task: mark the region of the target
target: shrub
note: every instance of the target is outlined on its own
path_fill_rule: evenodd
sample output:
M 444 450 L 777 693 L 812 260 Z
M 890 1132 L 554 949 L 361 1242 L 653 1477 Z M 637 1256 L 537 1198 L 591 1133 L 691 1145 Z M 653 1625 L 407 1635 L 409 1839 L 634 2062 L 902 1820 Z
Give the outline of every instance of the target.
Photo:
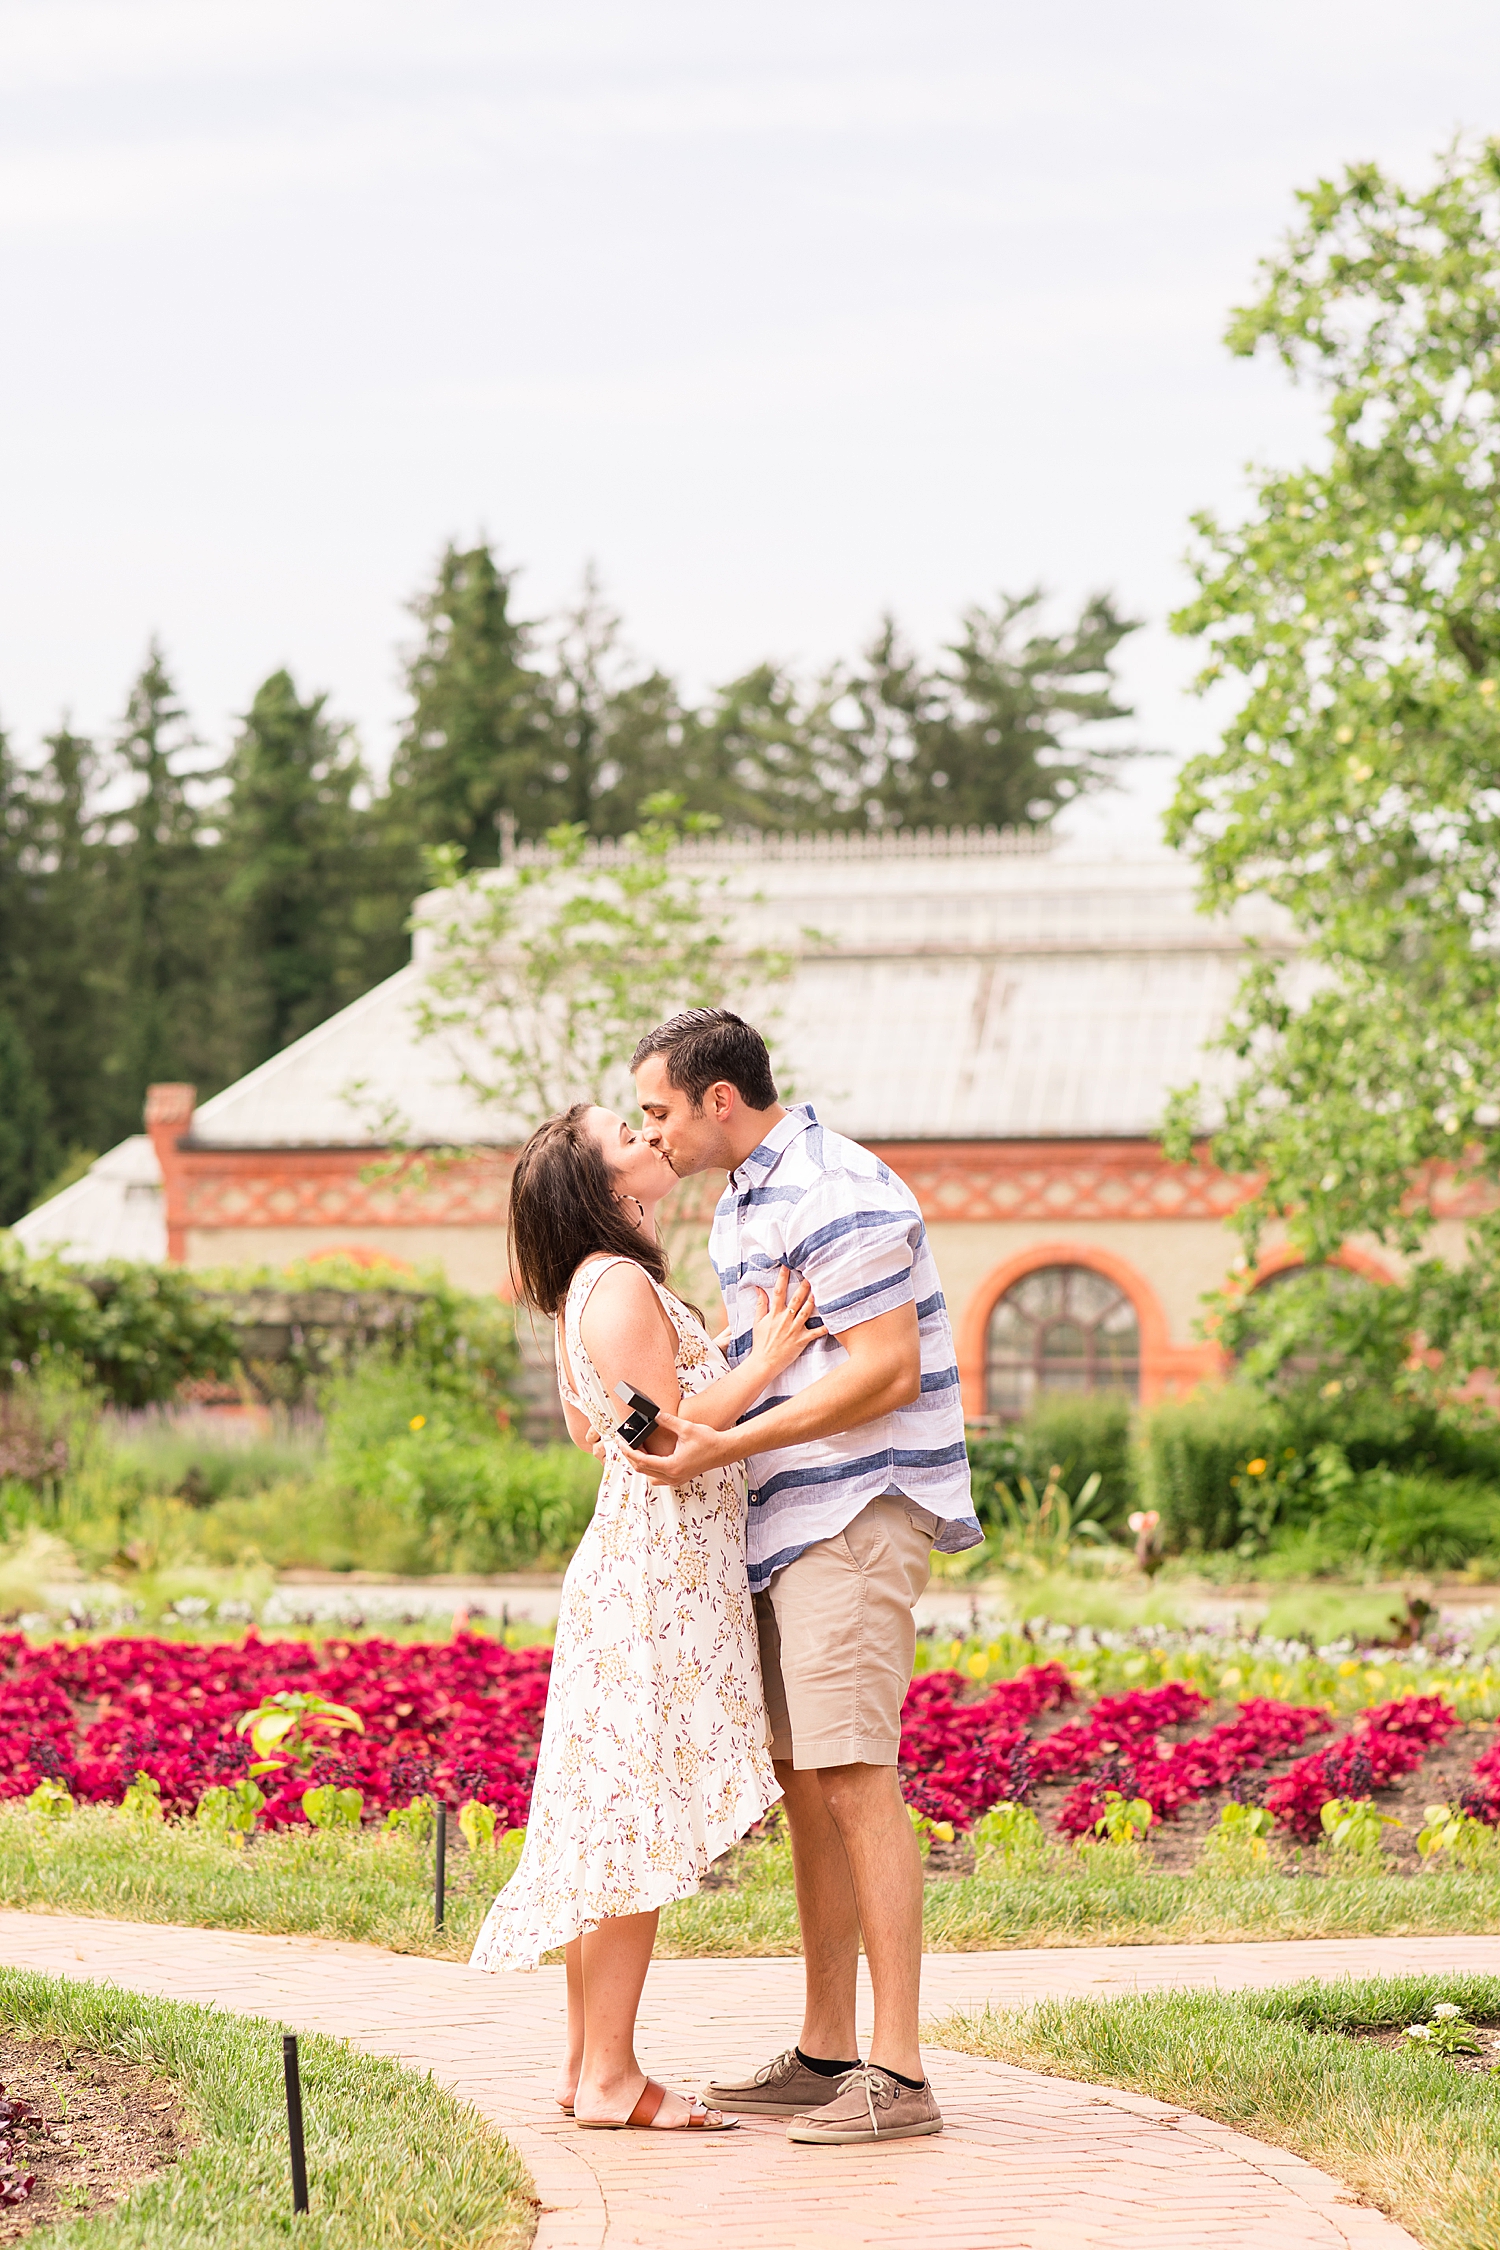
M 1437 1572 L 1461 1566 L 1475 1556 L 1500 1550 L 1500 1490 L 1467 1480 L 1446 1480 L 1433 1475 L 1402 1474 L 1382 1466 L 1356 1479 L 1323 1514 L 1316 1525 L 1322 1544 L 1338 1557 L 1355 1557 L 1378 1569 L 1405 1567 Z
M 1014 1491 L 1023 1475 L 1040 1491 L 1055 1464 L 1061 1469 L 1063 1486 L 1074 1495 L 1089 1476 L 1097 1472 L 1101 1481 L 1088 1512 L 1107 1529 L 1121 1526 L 1137 1499 L 1136 1453 L 1130 1400 L 1121 1392 L 1102 1392 L 1089 1395 L 1044 1391 L 1026 1418 L 1001 1430 L 970 1433 L 969 1448 L 977 1512 L 988 1530 L 1002 1527 L 995 1488 L 1003 1481 Z
M 1285 1549 L 1308 1533 L 1299 1563 L 1314 1571 L 1354 1559 L 1376 1567 L 1447 1568 L 1500 1546 L 1500 1426 L 1468 1411 L 1379 1398 L 1367 1392 L 1326 1397 L 1306 1389 L 1288 1398 L 1272 1398 L 1245 1382 L 1157 1408 L 1146 1421 L 1144 1449 L 1146 1492 L 1162 1518 L 1163 1544 L 1172 1552 Z
M 170 1399 L 184 1380 L 228 1377 L 237 1361 L 237 1347 L 230 1326 L 205 1301 L 193 1279 L 178 1269 L 116 1260 L 87 1273 L 70 1269 L 54 1258 L 28 1258 L 10 1237 L 0 1237 L 0 1383 L 49 1368 L 77 1370 L 119 1406 L 138 1407 Z
M 1169 1552 L 1224 1550 L 1236 1546 L 1246 1529 L 1235 1481 L 1249 1460 L 1273 1460 L 1285 1449 L 1285 1427 L 1281 1410 L 1246 1385 L 1231 1383 L 1181 1402 L 1162 1404 L 1145 1421 L 1144 1478 L 1148 1503 L 1160 1513 L 1162 1546 Z
M 496 1299 L 460 1291 L 435 1267 L 413 1271 L 388 1261 L 359 1262 L 347 1255 L 296 1261 L 282 1269 L 223 1269 L 194 1275 L 194 1285 L 231 1330 L 258 1392 L 287 1405 L 316 1395 L 321 1385 L 349 1374 L 371 1356 L 411 1365 L 435 1388 L 471 1397 L 490 1407 L 513 1405 L 519 1363 L 511 1312 Z
M 348 1498 L 389 1508 L 419 1538 L 426 1568 L 463 1567 L 496 1572 L 565 1564 L 591 1519 L 600 1474 L 596 1460 L 570 1445 L 533 1449 L 504 1427 L 470 1394 L 432 1384 L 418 1363 L 374 1360 L 328 1387 L 325 1462 L 321 1479 Z

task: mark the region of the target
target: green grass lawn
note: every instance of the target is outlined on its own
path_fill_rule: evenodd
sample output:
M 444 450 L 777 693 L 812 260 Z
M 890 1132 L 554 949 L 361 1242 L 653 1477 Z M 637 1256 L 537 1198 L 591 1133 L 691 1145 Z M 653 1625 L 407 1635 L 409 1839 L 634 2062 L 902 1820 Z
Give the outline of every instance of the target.
M 0 2014 L 9 2047 L 28 2039 L 61 2041 L 70 2051 L 112 2055 L 159 2072 L 181 2095 L 195 2138 L 177 2162 L 102 2217 L 85 2216 L 48 2229 L 48 2250 L 82 2250 L 99 2243 L 121 2250 L 182 2250 L 211 2241 L 249 2250 L 296 2240 L 308 2250 L 523 2250 L 534 2229 L 534 2207 L 523 2168 L 507 2144 L 476 2115 L 417 2074 L 324 2037 L 300 2039 L 311 2212 L 294 2222 L 291 2210 L 280 2035 L 276 2027 L 205 2008 L 141 1998 L 108 1987 L 0 1970 Z M 18 2081 L 25 2064 L 11 2060 Z
M 515 1845 L 472 1858 L 450 1837 L 448 1909 L 444 1931 L 433 1929 L 430 1853 L 402 1837 L 293 1830 L 261 1836 L 242 1852 L 188 1824 L 141 1824 L 109 1808 L 85 1807 L 54 1823 L 15 1805 L 0 1807 L 0 1905 L 129 1919 L 365 1941 L 400 1952 L 466 1959 L 487 1907 L 514 1865 Z M 1155 1869 L 1128 1846 L 1051 1854 L 1033 1868 L 928 1884 L 924 1903 L 927 1946 L 942 1952 L 1006 1947 L 1192 1941 L 1337 1935 L 1500 1932 L 1500 1870 L 1433 1869 L 1411 1879 L 1380 1872 L 1310 1876 L 1204 1869 L 1183 1877 Z M 787 1846 L 771 1842 L 744 1848 L 731 1863 L 737 1882 L 679 1901 L 662 1915 L 659 1954 L 678 1957 L 794 1954 L 800 1949 Z
M 1343 2035 L 1357 2027 L 1403 2027 L 1446 1998 L 1479 2021 L 1500 2022 L 1500 1979 L 1462 1974 L 1309 1984 L 1252 1994 L 1178 1993 L 1044 2003 L 1028 2010 L 948 2018 L 927 2031 L 934 2043 L 1056 2075 L 1143 2092 L 1292 2150 L 1348 2183 L 1436 2250 L 1496 2250 L 1500 2243 L 1500 2101 L 1489 2075 L 1469 2073 L 1414 2043 L 1393 2049 Z

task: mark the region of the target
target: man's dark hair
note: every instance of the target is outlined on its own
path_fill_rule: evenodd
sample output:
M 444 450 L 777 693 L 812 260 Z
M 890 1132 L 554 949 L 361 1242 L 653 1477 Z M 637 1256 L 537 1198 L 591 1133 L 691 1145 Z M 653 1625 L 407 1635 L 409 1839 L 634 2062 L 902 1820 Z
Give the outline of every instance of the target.
M 664 1057 L 669 1084 L 687 1093 L 695 1110 L 701 1110 L 706 1089 L 717 1082 L 729 1083 L 752 1110 L 766 1110 L 778 1100 L 766 1043 L 758 1031 L 727 1009 L 701 1008 L 677 1014 L 641 1039 L 631 1059 L 632 1072 L 654 1054 Z

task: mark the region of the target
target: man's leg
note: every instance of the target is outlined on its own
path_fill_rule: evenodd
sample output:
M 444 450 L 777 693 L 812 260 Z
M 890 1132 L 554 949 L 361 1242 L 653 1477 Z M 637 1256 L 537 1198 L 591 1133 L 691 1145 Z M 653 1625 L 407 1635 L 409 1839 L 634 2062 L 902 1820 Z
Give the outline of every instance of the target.
M 860 1921 L 848 1854 L 818 1773 L 796 1771 L 790 1762 L 774 1762 L 783 1793 L 790 1834 L 798 1913 L 802 1933 L 805 1971 L 805 2012 L 798 2044 L 802 2054 L 822 2060 L 856 2060 L 858 2053 L 855 2028 L 856 1980 L 860 1938 Z
M 918 2042 L 919 1986 L 921 1965 L 923 1876 L 919 1846 L 901 1795 L 895 1767 L 863 1764 L 826 1768 L 811 1778 L 817 1781 L 842 1848 L 869 1966 L 876 2010 L 868 2061 L 878 2067 L 918 2081 L 924 2077 Z M 813 1990 L 809 1956 L 809 1996 Z

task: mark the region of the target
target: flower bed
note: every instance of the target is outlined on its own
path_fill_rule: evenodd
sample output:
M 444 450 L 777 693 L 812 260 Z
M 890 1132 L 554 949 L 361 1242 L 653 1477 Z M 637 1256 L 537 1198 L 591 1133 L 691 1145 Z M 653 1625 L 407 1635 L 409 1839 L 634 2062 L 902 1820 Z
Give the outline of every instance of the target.
M 266 1823 L 303 1821 L 302 1793 L 311 1783 L 358 1789 L 369 1819 L 420 1796 L 491 1804 L 504 1828 L 526 1822 L 551 1664 L 547 1648 L 514 1651 L 478 1633 L 431 1645 L 263 1640 L 252 1633 L 244 1642 L 206 1644 L 126 1637 L 32 1647 L 20 1634 L 0 1635 L 0 1723 L 12 1753 L 0 1773 L 0 1798 L 28 1796 L 42 1781 L 63 1782 L 77 1799 L 118 1804 L 139 1772 L 157 1783 L 165 1810 L 190 1813 L 206 1791 L 245 1776 L 255 1755 L 235 1721 L 278 1688 L 316 1694 L 357 1711 L 365 1732 L 342 1734 L 306 1771 L 264 1776 Z M 1199 1725 L 1212 1706 L 1207 1695 L 1178 1679 L 1105 1697 L 1041 1735 L 1033 1723 L 1078 1702 L 1077 1674 L 1050 1660 L 976 1694 L 972 1673 L 928 1672 L 914 1678 L 904 1704 L 900 1771 L 908 1802 L 927 1817 L 965 1829 L 1000 1800 L 1025 1801 L 1035 1786 L 1074 1782 L 1055 1817 L 1062 1835 L 1092 1834 L 1108 1791 L 1146 1798 L 1158 1820 L 1291 1754 L 1334 1722 L 1327 1708 L 1249 1695 L 1223 1723 L 1176 1741 L 1167 1734 Z M 1265 1793 L 1277 1821 L 1298 1838 L 1315 1836 L 1326 1800 L 1365 1795 L 1416 1769 L 1458 1721 L 1444 1696 L 1415 1693 L 1366 1711 L 1348 1736 L 1292 1765 Z M 1469 1783 L 1473 1811 L 1500 1826 L 1500 1747 L 1477 1760 Z
M 1437 1695 L 1414 1695 L 1370 1709 L 1351 1732 L 1326 1749 L 1301 1760 L 1267 1789 L 1265 1803 L 1277 1821 L 1301 1841 L 1318 1836 L 1322 1806 L 1333 1798 L 1362 1799 L 1421 1766 L 1429 1750 L 1442 1743 L 1458 1721 L 1453 1708 Z
M 118 1803 L 139 1771 L 156 1781 L 166 1810 L 190 1812 L 205 1790 L 247 1774 L 254 1752 L 234 1728 L 241 1714 L 277 1688 L 313 1692 L 358 1710 L 365 1732 L 341 1736 L 306 1775 L 265 1776 L 265 1822 L 302 1820 L 301 1794 L 311 1780 L 360 1789 L 367 1813 L 380 1813 L 421 1793 L 492 1804 L 506 1827 L 525 1821 L 541 1729 L 551 1652 L 543 1647 L 514 1651 L 480 1635 L 460 1634 L 448 1643 L 411 1647 L 377 1639 L 318 1648 L 298 1641 L 261 1641 L 252 1634 L 242 1643 L 191 1644 L 129 1637 L 31 1648 L 21 1635 L 0 1635 L 0 1725 L 14 1752 L 0 1775 L 0 1797 L 26 1796 L 42 1779 L 63 1781 L 79 1799 Z
M 1057 1816 L 1063 1834 L 1090 1833 L 1107 1789 L 1146 1797 L 1158 1818 L 1171 1818 L 1183 1805 L 1255 1768 L 1280 1759 L 1330 1723 L 1325 1710 L 1249 1698 L 1233 1718 L 1193 1741 L 1165 1743 L 1162 1730 L 1194 1723 L 1210 1708 L 1208 1697 L 1177 1682 L 1100 1699 L 1087 1714 L 1034 1741 L 1022 1722 L 1073 1700 L 1073 1686 L 1064 1668 L 1055 1663 L 1030 1668 L 976 1702 L 959 1701 L 968 1683 L 956 1672 L 928 1674 L 914 1681 L 903 1708 L 902 1777 L 907 1801 L 928 1816 L 964 1828 L 1001 1798 L 1024 1799 L 1033 1786 L 1082 1775 Z

